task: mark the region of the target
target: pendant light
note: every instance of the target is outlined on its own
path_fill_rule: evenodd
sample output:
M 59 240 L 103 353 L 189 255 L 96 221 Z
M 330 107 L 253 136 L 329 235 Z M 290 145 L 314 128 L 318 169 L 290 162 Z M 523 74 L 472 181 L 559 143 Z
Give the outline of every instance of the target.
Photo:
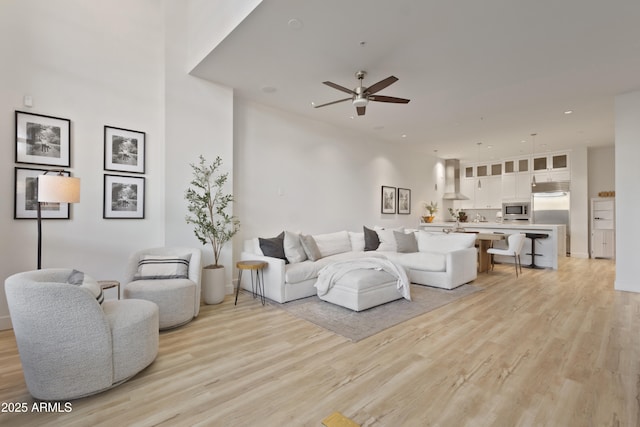
M 532 139 L 532 162 L 536 161 L 535 160 L 535 138 L 537 134 L 536 133 L 532 133 L 531 135 Z M 535 170 L 533 167 L 533 163 L 532 165 L 532 178 L 531 185 L 532 187 L 536 187 Z

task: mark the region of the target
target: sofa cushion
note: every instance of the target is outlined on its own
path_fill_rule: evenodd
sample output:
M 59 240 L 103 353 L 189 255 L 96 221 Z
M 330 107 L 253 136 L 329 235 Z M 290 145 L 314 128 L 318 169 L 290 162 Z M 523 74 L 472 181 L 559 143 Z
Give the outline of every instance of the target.
M 285 255 L 287 259 L 290 263 L 296 263 L 304 261 L 308 258 L 306 252 L 305 252 L 300 240 L 300 234 L 292 232 L 285 231 L 284 240 L 284 249 Z
M 375 251 L 379 247 L 380 241 L 377 232 L 372 229 L 370 229 L 363 225 L 363 232 L 365 243 L 365 251 Z
M 347 231 L 341 231 L 332 233 L 313 235 L 313 238 L 319 250 L 322 258 L 337 254 L 351 251 L 351 242 Z
M 476 239 L 476 234 L 472 233 L 441 233 L 422 231 L 422 230 L 418 232 L 417 238 L 418 246 L 420 252 L 431 252 L 446 253 L 467 248 L 474 247 Z
M 365 250 L 365 242 L 364 233 L 350 232 L 349 231 L 349 236 L 351 243 L 351 249 L 352 251 L 361 252 Z
M 157 255 L 144 255 L 138 262 L 138 269 L 132 280 L 153 280 L 176 279 L 188 279 L 189 265 L 192 254 L 179 255 L 181 256 L 171 255 L 167 256 Z
M 440 272 L 446 271 L 446 254 L 437 252 L 420 252 L 408 253 L 388 252 L 384 252 L 385 257 L 391 261 L 401 265 L 405 268 L 414 270 Z
M 74 269 L 71 273 L 66 282 L 70 284 L 76 285 L 90 293 L 96 300 L 99 304 L 103 304 L 104 300 L 104 296 L 102 288 L 96 280 L 80 271 Z
M 376 250 L 385 252 L 390 251 L 397 251 L 397 245 L 396 240 L 394 235 L 394 231 L 404 232 L 404 228 L 402 227 L 387 229 L 380 227 L 374 227 L 374 228 L 378 235 L 380 242 L 380 244 Z
M 414 233 L 404 233 L 396 231 L 393 232 L 396 242 L 397 252 L 402 253 L 407 253 L 418 252 L 418 247 L 416 238 Z
M 307 256 L 310 261 L 316 261 L 322 258 L 322 256 L 314 239 L 311 235 L 300 235 L 300 240 L 305 252 Z
M 277 236 L 272 238 L 259 238 L 259 243 L 262 254 L 266 256 L 275 258 L 284 259 L 287 263 L 288 261 L 285 255 L 284 246 L 284 239 L 285 233 L 283 232 Z

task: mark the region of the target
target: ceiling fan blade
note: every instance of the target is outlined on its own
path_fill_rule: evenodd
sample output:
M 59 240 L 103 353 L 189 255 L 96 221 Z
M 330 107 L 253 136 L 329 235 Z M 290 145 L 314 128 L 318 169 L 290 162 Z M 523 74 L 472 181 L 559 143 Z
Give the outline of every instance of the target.
M 356 94 L 353 90 L 349 89 L 329 81 L 326 81 L 322 83 L 335 89 L 354 95 Z
M 369 99 L 371 101 L 383 102 L 394 103 L 400 103 L 405 104 L 410 102 L 410 100 L 408 99 L 394 97 L 384 96 L 376 95 L 378 96 L 370 96 Z
M 317 108 L 326 106 L 342 102 L 349 100 L 352 100 L 352 97 L 347 97 L 349 98 L 346 98 L 323 104 L 319 105 L 314 105 L 314 108 Z
M 398 81 L 398 78 L 394 76 L 391 76 L 374 84 L 366 89 L 366 93 L 372 94 L 376 93 L 385 88 Z
M 366 107 L 362 106 L 363 107 L 356 107 L 357 113 L 358 116 L 362 116 L 365 115 L 365 111 Z

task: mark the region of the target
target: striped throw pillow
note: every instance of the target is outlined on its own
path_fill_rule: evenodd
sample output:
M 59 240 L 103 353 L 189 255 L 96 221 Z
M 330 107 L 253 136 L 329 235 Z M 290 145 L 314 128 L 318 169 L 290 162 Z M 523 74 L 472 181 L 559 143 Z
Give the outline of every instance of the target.
M 137 272 L 133 280 L 148 280 L 171 279 L 188 279 L 189 265 L 191 254 L 178 256 L 168 256 L 146 255 L 139 261 Z
M 104 302 L 104 296 L 102 288 L 96 280 L 80 271 L 74 269 L 68 278 L 67 283 L 79 286 L 92 294 L 100 305 Z

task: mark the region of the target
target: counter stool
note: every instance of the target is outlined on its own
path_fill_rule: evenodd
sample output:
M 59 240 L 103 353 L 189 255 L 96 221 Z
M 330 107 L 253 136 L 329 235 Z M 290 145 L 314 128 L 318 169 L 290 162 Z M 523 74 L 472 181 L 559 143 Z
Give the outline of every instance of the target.
M 267 265 L 267 263 L 263 261 L 251 260 L 246 260 L 242 261 L 239 261 L 235 264 L 239 271 L 238 276 L 238 283 L 236 292 L 234 305 L 237 305 L 238 296 L 241 285 L 242 274 L 243 270 L 249 270 L 251 278 L 252 290 L 253 297 L 259 296 L 262 304 L 265 305 L 264 284 L 263 270 Z M 256 273 L 256 279 L 254 285 L 253 272 L 254 270 Z
M 524 267 L 535 269 L 543 269 L 544 267 L 539 266 L 535 264 L 535 256 L 541 255 L 535 253 L 535 245 L 536 239 L 541 239 L 548 238 L 548 234 L 540 233 L 525 233 L 525 236 L 531 240 L 531 253 L 526 254 L 531 256 L 531 264 Z

